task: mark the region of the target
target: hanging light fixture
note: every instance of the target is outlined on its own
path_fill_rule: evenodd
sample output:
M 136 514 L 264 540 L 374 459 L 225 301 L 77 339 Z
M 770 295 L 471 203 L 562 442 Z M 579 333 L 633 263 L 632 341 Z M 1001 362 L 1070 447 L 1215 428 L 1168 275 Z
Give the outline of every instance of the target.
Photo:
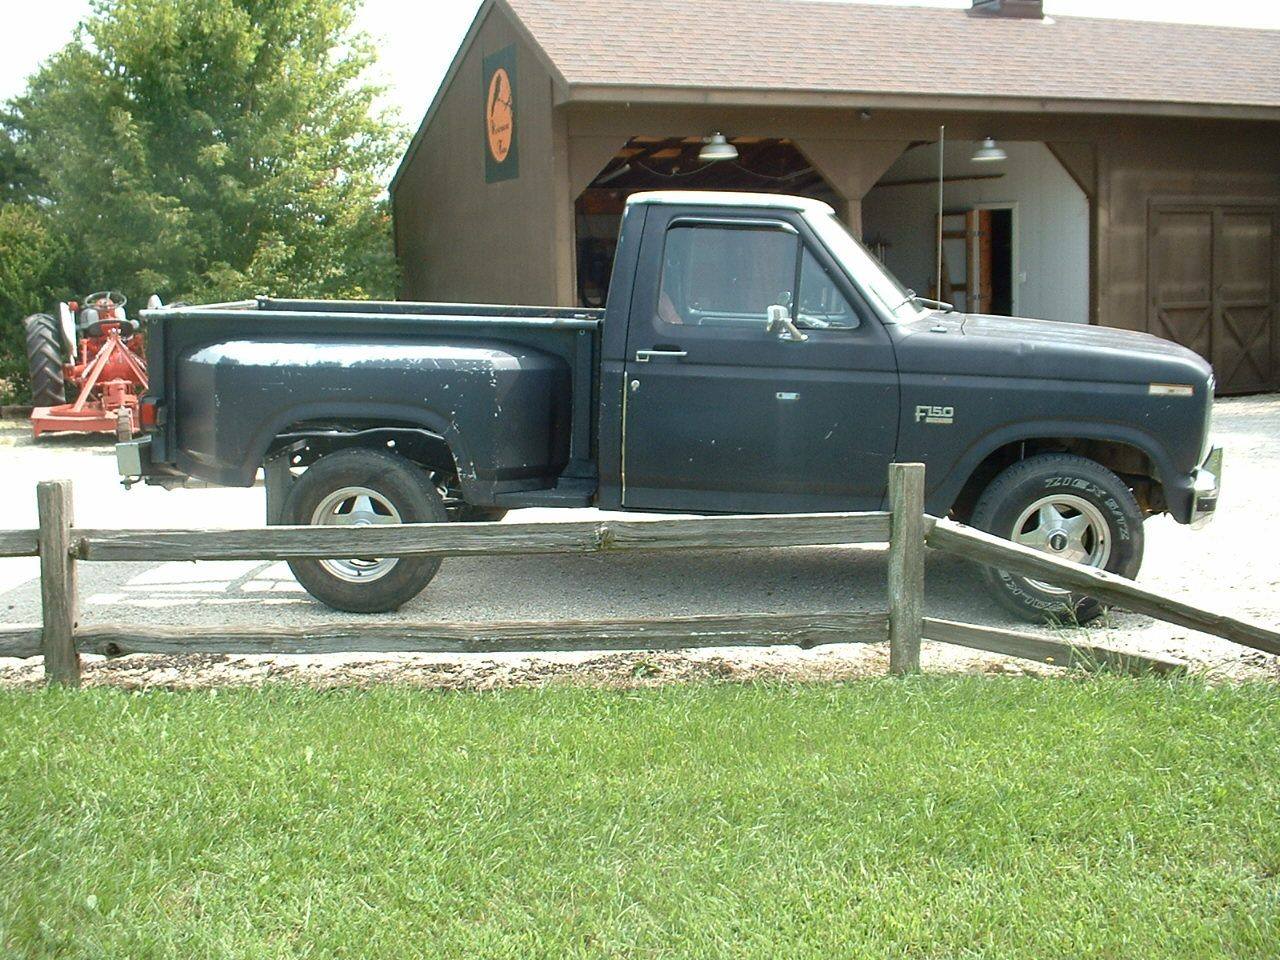
M 1003 161 L 1007 159 L 1007 153 L 999 147 L 993 137 L 986 137 L 970 159 L 974 162 L 992 162 Z
M 712 136 L 704 139 L 704 145 L 699 152 L 698 159 L 703 162 L 712 162 L 726 160 L 736 160 L 740 156 L 736 147 L 730 143 L 722 133 L 717 132 Z

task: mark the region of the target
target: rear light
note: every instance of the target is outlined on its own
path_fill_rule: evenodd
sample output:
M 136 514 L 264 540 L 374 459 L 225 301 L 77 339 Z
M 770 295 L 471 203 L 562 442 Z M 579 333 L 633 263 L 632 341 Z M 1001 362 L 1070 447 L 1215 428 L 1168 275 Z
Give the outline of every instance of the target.
M 143 402 L 139 407 L 139 414 L 140 426 L 145 429 L 153 428 L 157 425 L 158 419 L 157 403 L 151 402 Z

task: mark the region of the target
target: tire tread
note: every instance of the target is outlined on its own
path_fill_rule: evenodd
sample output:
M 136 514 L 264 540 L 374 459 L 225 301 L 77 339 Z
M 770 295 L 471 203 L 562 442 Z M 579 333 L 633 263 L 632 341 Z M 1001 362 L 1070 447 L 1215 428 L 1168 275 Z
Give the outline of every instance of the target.
M 325 484 L 344 487 L 349 482 L 364 482 L 375 487 L 379 481 L 390 481 L 407 500 L 401 500 L 401 512 L 408 522 L 446 522 L 447 514 L 438 490 L 421 469 L 398 454 L 377 450 L 353 448 L 326 455 L 318 460 L 293 483 L 284 507 L 286 522 L 304 526 L 311 522 L 310 501 L 319 493 L 323 494 Z M 317 560 L 290 560 L 289 565 L 296 579 L 317 600 L 335 609 L 357 613 L 380 613 L 394 611 L 421 592 L 438 571 L 441 563 L 438 558 L 406 557 L 399 560 L 395 568 L 383 577 L 365 584 L 346 583 L 328 573 Z M 416 499 L 416 508 L 406 517 L 403 507 L 412 505 Z M 344 479 L 343 472 L 354 472 L 356 478 Z
M 33 404 L 40 407 L 55 406 L 65 402 L 65 384 L 63 370 L 63 361 L 60 345 L 61 337 L 56 320 L 47 314 L 33 314 L 23 320 L 25 343 Z
M 1066 453 L 1037 454 L 1010 466 L 1000 473 L 979 496 L 970 520 L 972 526 L 998 536 L 1006 536 L 1003 531 L 995 529 L 995 516 L 1017 488 L 1036 475 L 1047 471 L 1060 470 L 1080 475 L 1092 475 L 1093 480 L 1122 502 L 1123 512 L 1136 519 L 1134 539 L 1136 546 L 1122 566 L 1110 571 L 1132 579 L 1141 563 L 1143 538 L 1141 509 L 1127 484 L 1109 468 L 1079 455 Z M 1002 606 L 1022 619 L 1032 622 L 1042 622 L 1053 615 L 1023 603 L 1002 583 L 999 570 L 984 568 L 983 575 L 992 593 Z M 1086 623 L 1105 612 L 1102 604 L 1090 597 L 1073 594 L 1064 601 L 1062 613 L 1080 623 Z

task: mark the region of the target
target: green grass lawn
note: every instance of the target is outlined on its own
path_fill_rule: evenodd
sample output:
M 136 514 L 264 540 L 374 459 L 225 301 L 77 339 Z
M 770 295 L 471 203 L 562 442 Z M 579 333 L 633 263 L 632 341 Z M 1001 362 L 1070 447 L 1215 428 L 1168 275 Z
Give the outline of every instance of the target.
M 475 694 L 394 690 L 315 692 L 284 688 L 216 693 L 0 692 L 0 957 L 184 958 L 885 957 L 1275 957 L 1280 951 L 1280 690 L 1104 679 L 1069 681 L 930 677 L 832 686 L 693 685 L 624 692 L 567 687 Z

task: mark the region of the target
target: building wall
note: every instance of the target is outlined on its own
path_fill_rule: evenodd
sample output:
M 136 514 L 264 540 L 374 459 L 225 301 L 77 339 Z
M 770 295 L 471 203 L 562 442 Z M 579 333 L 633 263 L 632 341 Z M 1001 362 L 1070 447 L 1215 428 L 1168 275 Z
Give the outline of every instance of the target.
M 1104 239 L 1099 255 L 1099 318 L 1103 324 L 1130 329 L 1147 330 L 1151 292 L 1147 283 L 1149 212 L 1153 202 L 1173 200 L 1206 203 L 1244 203 L 1280 206 L 1280 124 L 1177 121 L 1150 121 L 1118 125 L 1099 145 L 1100 229 Z
M 440 102 L 417 148 L 391 191 L 397 248 L 402 273 L 401 298 L 442 301 L 556 303 L 558 299 L 555 172 L 561 155 L 554 148 L 552 79 L 535 52 L 497 8 L 491 9 Z M 516 47 L 515 122 L 520 174 L 513 180 L 486 184 L 483 58 L 512 44 Z
M 951 182 L 944 184 L 944 210 L 965 210 L 983 204 L 1017 204 L 1016 223 L 1015 307 L 1017 314 L 1031 318 L 1089 323 L 1089 206 L 1086 196 L 1042 143 L 999 141 L 1009 159 L 991 165 L 970 162 L 976 142 L 952 141 L 945 150 L 945 172 L 948 177 L 1001 174 L 1000 179 Z M 936 267 L 936 238 L 937 184 L 873 188 L 862 201 L 863 237 L 886 241 L 885 263 L 905 285 L 923 293 L 933 286 Z M 938 160 L 936 145 L 909 150 L 881 179 L 886 182 L 936 177 Z M 959 264 L 948 264 L 953 275 L 960 276 Z
M 1280 205 L 1280 124 L 1026 112 L 1017 114 L 799 108 L 718 104 L 568 103 L 556 108 L 554 82 L 538 55 L 496 8 L 480 29 L 393 193 L 397 241 L 404 277 L 402 295 L 408 298 L 574 304 L 573 202 L 579 191 L 630 136 L 701 136 L 721 129 L 734 136 L 791 137 L 843 196 L 846 215 L 869 236 L 899 232 L 903 223 L 914 224 L 886 259 L 907 284 L 928 290 L 933 258 L 933 189 L 926 185 L 860 194 L 867 170 L 841 168 L 840 158 L 891 156 L 893 145 L 935 140 L 941 123 L 954 144 L 993 135 L 1010 153 L 1002 180 L 947 185 L 947 207 L 1014 200 L 1019 204 L 1019 270 L 1026 273 L 1017 308 L 1025 315 L 1137 329 L 1151 329 L 1148 241 L 1151 204 L 1162 199 Z M 522 166 L 518 180 L 484 183 L 482 60 L 486 55 L 515 43 L 518 63 L 517 119 Z M 916 165 L 935 171 L 924 148 L 910 151 L 885 178 L 909 178 Z M 965 170 L 963 154 L 948 161 L 952 173 Z M 1277 327 L 1275 368 L 1280 378 L 1280 332 Z

